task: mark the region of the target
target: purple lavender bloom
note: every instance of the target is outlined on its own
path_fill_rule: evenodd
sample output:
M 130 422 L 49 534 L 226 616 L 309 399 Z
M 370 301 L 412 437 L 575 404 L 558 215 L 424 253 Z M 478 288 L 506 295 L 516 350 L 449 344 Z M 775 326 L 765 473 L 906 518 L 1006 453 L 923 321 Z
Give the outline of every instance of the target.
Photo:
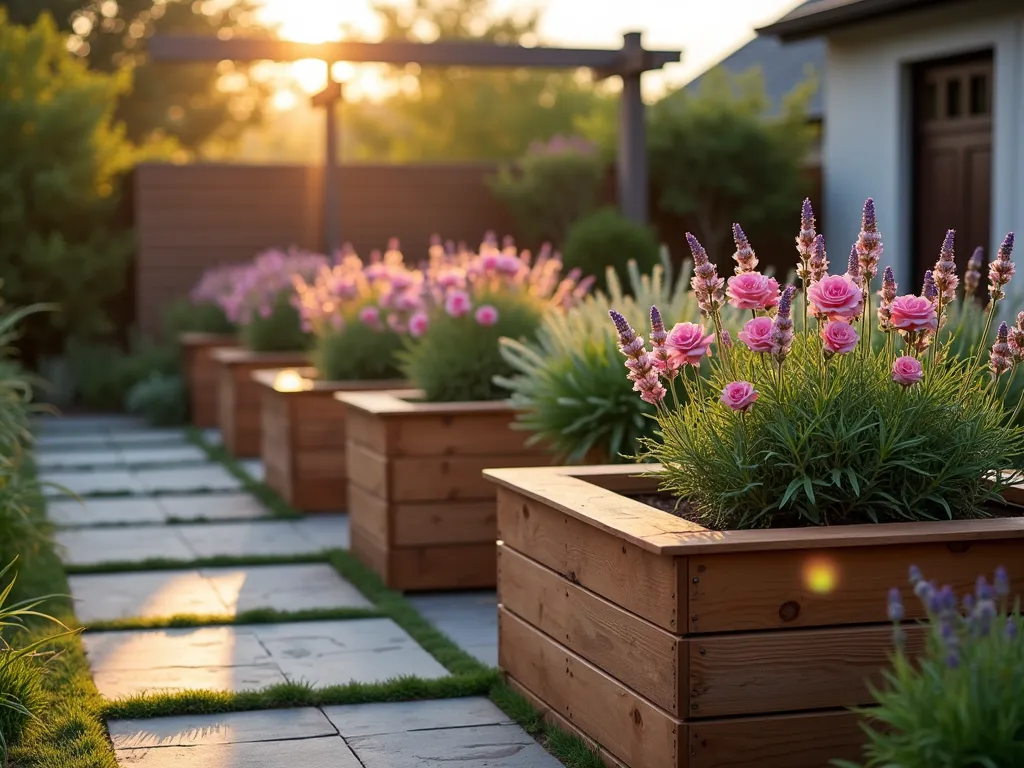
M 1009 344 L 1009 330 L 1005 321 L 1000 324 L 997 334 L 996 342 L 993 345 L 990 352 L 990 360 L 989 367 L 994 380 L 1009 370 L 1012 366 L 1012 353 Z
M 927 608 L 932 597 L 932 596 L 936 591 L 935 585 L 931 582 L 922 579 L 914 585 L 914 591 L 916 595 Z
M 922 297 L 927 299 L 934 304 L 939 296 L 939 290 L 935 281 L 932 270 L 926 270 L 924 277 L 922 291 Z
M 688 232 L 686 238 L 694 260 L 694 275 L 691 279 L 691 285 L 703 314 L 712 315 L 722 305 L 724 298 L 724 279 L 718 276 L 716 267 L 710 260 L 705 250 L 695 236 Z
M 793 322 L 791 316 L 791 310 L 792 300 L 796 290 L 794 286 L 788 284 L 782 291 L 779 302 L 771 333 L 771 340 L 772 344 L 771 355 L 776 362 L 781 365 L 790 352 L 793 341 Z
M 899 588 L 890 588 L 888 606 L 888 617 L 890 621 L 898 623 L 903 619 L 905 614 L 901 594 Z
M 979 575 L 976 580 L 975 595 L 979 601 L 986 600 L 991 600 L 993 597 L 993 593 L 992 588 L 988 585 L 987 581 L 983 575 Z
M 859 285 L 861 281 L 861 269 L 856 246 L 855 244 L 851 249 L 848 259 L 848 266 L 846 274 L 849 278 Z
M 804 199 L 801 209 L 801 229 L 796 239 L 797 249 L 800 260 L 798 267 L 798 276 L 804 284 L 809 284 L 812 279 L 812 275 L 809 264 L 813 251 L 813 247 L 816 236 L 815 227 L 815 219 L 810 199 Z
M 1017 623 L 1013 616 L 1007 616 L 1004 633 L 1007 638 L 1011 640 L 1015 639 L 1018 634 L 1018 630 Z
M 947 667 L 951 669 L 955 669 L 959 668 L 960 664 L 960 657 L 956 650 L 952 650 L 947 653 L 946 660 Z
M 1010 282 L 1015 270 L 1014 264 L 1011 258 L 1014 245 L 1014 232 L 1009 232 L 997 252 L 997 257 L 989 264 L 989 288 L 990 296 L 993 302 L 1000 300 L 1005 297 L 1004 287 Z
M 808 263 L 809 267 L 810 281 L 817 282 L 823 279 L 827 275 L 829 264 L 827 258 L 827 254 L 824 237 L 819 234 L 814 238 L 810 259 Z
M 998 566 L 995 571 L 993 584 L 995 595 L 1000 598 L 1004 598 L 1008 597 L 1010 589 L 1009 581 L 1007 573 L 1003 566 Z
M 865 202 L 862 217 L 862 228 L 855 246 L 860 268 L 859 272 L 863 277 L 864 282 L 868 286 L 877 273 L 877 266 L 883 250 L 881 239 L 877 226 L 874 202 L 872 198 L 868 198 Z
M 979 246 L 974 251 L 968 263 L 964 278 L 964 290 L 966 299 L 972 299 L 976 294 L 981 278 L 981 272 L 984 261 L 984 249 Z
M 990 599 L 979 600 L 971 617 L 972 628 L 978 635 L 983 636 L 987 635 L 991 631 L 992 621 L 996 618 L 997 610 L 994 601 Z
M 909 568 L 909 578 L 911 585 L 916 586 L 922 579 L 922 575 L 921 571 L 919 567 L 915 565 L 911 565 Z
M 959 279 L 956 272 L 954 242 L 955 238 L 955 230 L 948 230 L 944 239 L 938 259 L 933 270 L 933 277 L 938 290 L 945 302 L 951 301 L 956 298 L 956 289 L 959 283 Z
M 734 223 L 732 228 L 734 241 L 736 246 L 736 251 L 733 256 L 734 260 L 738 263 L 735 269 L 735 274 L 740 274 L 755 271 L 758 264 L 758 260 L 747 237 L 738 223 Z
M 884 331 L 890 331 L 892 327 L 891 324 L 891 307 L 893 302 L 897 296 L 898 287 L 891 266 L 886 266 L 883 275 L 882 286 L 878 293 L 880 299 L 880 303 L 878 311 L 879 325 L 880 329 Z
M 659 382 L 657 369 L 655 363 L 645 350 L 643 340 L 629 324 L 621 313 L 610 309 L 609 314 L 616 328 L 620 341 L 619 349 L 627 358 L 625 365 L 629 371 L 627 378 L 634 383 L 634 390 L 640 392 L 643 401 L 656 405 L 664 398 L 666 391 Z
M 969 615 L 973 611 L 975 604 L 974 596 L 970 594 L 966 594 L 962 601 L 962 607 L 964 612 Z
M 662 376 L 670 380 L 674 379 L 679 374 L 679 369 L 670 365 L 668 353 L 665 343 L 668 335 L 660 312 L 656 306 L 652 306 L 650 312 L 651 327 L 652 329 L 650 338 L 656 367 Z

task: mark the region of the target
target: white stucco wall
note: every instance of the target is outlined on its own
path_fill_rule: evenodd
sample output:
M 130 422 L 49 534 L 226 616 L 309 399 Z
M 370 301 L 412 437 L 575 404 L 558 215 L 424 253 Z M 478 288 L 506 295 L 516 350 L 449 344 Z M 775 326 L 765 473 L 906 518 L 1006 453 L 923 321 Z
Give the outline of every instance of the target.
M 995 247 L 1009 230 L 1024 231 L 1024 4 L 1019 0 L 964 0 L 949 7 L 910 14 L 840 32 L 829 38 L 825 93 L 824 182 L 826 212 L 825 233 L 832 262 L 844 259 L 858 232 L 860 211 L 864 198 L 874 197 L 885 246 L 884 264 L 893 264 L 898 279 L 909 272 L 912 225 L 910 126 L 910 64 L 989 48 L 994 51 L 993 163 L 991 241 Z

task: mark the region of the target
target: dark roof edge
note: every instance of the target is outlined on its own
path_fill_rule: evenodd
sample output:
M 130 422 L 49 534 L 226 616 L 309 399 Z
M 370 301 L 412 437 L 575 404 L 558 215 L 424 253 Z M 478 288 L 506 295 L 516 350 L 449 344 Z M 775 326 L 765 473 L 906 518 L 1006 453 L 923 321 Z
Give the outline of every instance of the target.
M 756 29 L 757 34 L 777 36 L 785 42 L 818 36 L 842 26 L 870 20 L 922 7 L 937 6 L 954 0 L 859 0 L 859 1 L 816 11 L 810 9 L 801 15 L 799 9 L 766 26 Z

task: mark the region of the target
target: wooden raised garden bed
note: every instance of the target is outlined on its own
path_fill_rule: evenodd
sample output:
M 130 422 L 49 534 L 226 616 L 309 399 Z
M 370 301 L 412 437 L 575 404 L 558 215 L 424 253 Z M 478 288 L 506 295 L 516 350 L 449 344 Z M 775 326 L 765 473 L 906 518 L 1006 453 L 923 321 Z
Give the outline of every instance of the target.
M 212 428 L 218 425 L 217 414 L 218 392 L 218 367 L 212 356 L 214 349 L 237 347 L 237 338 L 233 335 L 191 332 L 178 335 L 178 343 L 181 348 L 183 376 L 188 386 L 191 422 L 197 428 Z
M 426 403 L 414 401 L 422 394 L 415 390 L 334 395 L 347 407 L 347 464 L 352 553 L 382 576 L 389 587 L 402 590 L 420 590 L 491 587 L 496 583 L 496 487 L 482 478 L 482 470 L 489 467 L 534 466 L 551 461 L 541 449 L 524 445 L 530 434 L 509 428 L 515 414 L 506 402 Z
M 887 592 L 893 586 L 901 587 L 909 619 L 923 617 L 908 584 L 908 567 L 916 563 L 926 575 L 963 592 L 1001 563 L 1010 571 L 1014 596 L 1024 587 L 1024 518 L 714 532 L 624 495 L 656 491 L 656 478 L 636 477 L 637 467 L 605 467 L 494 469 L 484 473 L 498 485 L 499 664 L 510 683 L 550 717 L 600 745 L 607 764 L 637 768 L 822 768 L 835 758 L 857 759 L 865 739 L 849 706 L 872 704 L 866 681 L 879 682 L 892 650 L 892 627 L 886 616 Z M 908 631 L 908 648 L 921 648 L 924 633 L 917 626 Z
M 222 433 L 223 445 L 234 456 L 240 458 L 258 457 L 260 453 L 260 386 L 250 377 L 253 371 L 266 368 L 299 367 L 308 365 L 308 354 L 304 352 L 286 352 L 256 353 L 243 348 L 213 350 L 212 356 L 218 367 L 218 425 Z
M 250 374 L 261 390 L 261 455 L 265 470 L 265 482 L 295 508 L 307 512 L 340 511 L 346 509 L 347 483 L 345 454 L 346 442 L 345 407 L 334 399 L 334 393 L 394 389 L 403 385 L 397 381 L 374 381 L 340 382 L 317 380 L 314 367 L 297 370 L 259 370 Z

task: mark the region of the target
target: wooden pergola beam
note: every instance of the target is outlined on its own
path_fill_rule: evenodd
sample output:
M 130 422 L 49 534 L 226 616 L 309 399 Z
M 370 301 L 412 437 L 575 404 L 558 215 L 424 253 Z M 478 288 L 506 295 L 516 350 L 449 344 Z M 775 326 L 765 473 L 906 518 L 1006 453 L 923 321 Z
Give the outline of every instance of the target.
M 635 52 L 618 49 L 576 49 L 449 41 L 423 43 L 403 41 L 303 43 L 269 38 L 233 38 L 224 40 L 211 36 L 174 36 L 156 35 L 148 41 L 148 54 L 154 61 L 185 62 L 230 60 L 239 61 L 321 59 L 329 62 L 342 61 L 357 63 L 386 63 L 397 64 L 416 63 L 427 66 L 455 66 L 513 68 L 521 67 L 558 69 L 575 68 L 590 68 L 617 75 L 622 70 L 632 71 L 641 65 L 645 70 L 656 69 L 680 59 L 679 51 L 646 51 L 642 60 L 638 59 Z

